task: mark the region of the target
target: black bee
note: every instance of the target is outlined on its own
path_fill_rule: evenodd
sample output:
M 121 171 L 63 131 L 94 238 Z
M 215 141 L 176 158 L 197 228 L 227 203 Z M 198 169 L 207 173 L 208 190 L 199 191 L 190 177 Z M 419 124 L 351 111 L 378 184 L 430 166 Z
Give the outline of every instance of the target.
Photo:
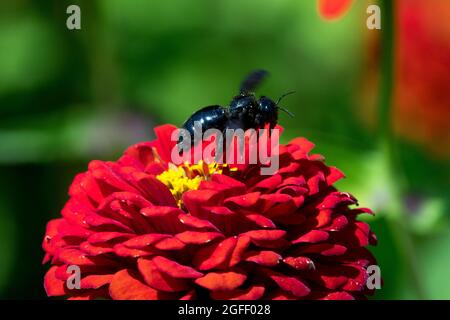
M 278 105 L 282 98 L 292 93 L 290 92 L 283 95 L 275 102 L 268 97 L 262 96 L 258 99 L 253 92 L 268 74 L 266 70 L 257 70 L 248 75 L 241 84 L 239 95 L 235 96 L 228 107 L 223 107 L 219 105 L 213 105 L 205 107 L 193 113 L 183 124 L 182 128 L 187 130 L 191 137 L 191 146 L 195 144 L 194 135 L 199 128 L 193 125 L 198 121 L 202 126 L 202 132 L 214 128 L 224 133 L 228 129 L 243 129 L 244 131 L 252 128 L 256 130 L 264 127 L 268 124 L 271 130 L 276 126 L 278 119 L 278 110 L 281 110 L 293 117 L 292 113 Z M 179 136 L 178 144 L 181 154 L 182 140 L 182 135 Z

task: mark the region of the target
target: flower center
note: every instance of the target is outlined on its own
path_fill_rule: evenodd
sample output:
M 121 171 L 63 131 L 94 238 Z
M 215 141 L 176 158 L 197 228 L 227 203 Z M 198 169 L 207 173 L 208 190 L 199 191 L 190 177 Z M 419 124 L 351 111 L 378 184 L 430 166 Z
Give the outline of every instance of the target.
M 219 164 L 215 163 L 207 164 L 202 160 L 197 164 L 193 164 L 185 163 L 179 166 L 169 163 L 168 169 L 155 177 L 160 181 L 166 185 L 176 200 L 179 207 L 181 208 L 183 204 L 182 199 L 182 195 L 186 192 L 192 190 L 197 190 L 202 181 L 207 180 L 214 174 L 222 174 L 225 168 L 235 172 L 236 168 L 229 168 L 227 164 Z

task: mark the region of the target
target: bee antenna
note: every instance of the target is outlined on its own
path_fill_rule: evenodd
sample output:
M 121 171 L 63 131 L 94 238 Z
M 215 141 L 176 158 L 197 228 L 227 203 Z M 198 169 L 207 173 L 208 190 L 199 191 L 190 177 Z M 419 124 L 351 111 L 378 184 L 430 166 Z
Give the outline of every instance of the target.
M 282 107 L 278 106 L 276 107 L 281 110 L 282 111 L 283 111 L 289 115 L 289 116 L 293 118 L 294 117 L 296 116 L 291 112 L 288 110 Z
M 281 101 L 282 99 L 289 95 L 296 93 L 295 91 L 291 91 L 289 92 L 288 92 L 284 94 L 281 96 L 280 97 L 276 103 L 277 106 Z
M 294 93 L 295 93 L 295 91 L 291 91 L 286 93 L 281 96 L 280 97 L 276 103 L 277 108 L 283 111 L 289 115 L 290 117 L 294 117 L 294 114 L 292 113 L 288 110 L 282 107 L 278 106 L 278 105 L 284 97 L 285 97 Z

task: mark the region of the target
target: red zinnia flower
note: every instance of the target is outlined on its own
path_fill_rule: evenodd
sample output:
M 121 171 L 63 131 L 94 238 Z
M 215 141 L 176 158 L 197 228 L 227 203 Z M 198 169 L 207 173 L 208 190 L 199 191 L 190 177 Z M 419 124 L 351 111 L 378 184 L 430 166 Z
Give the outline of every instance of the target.
M 339 170 L 325 165 L 321 156 L 308 154 L 314 145 L 303 138 L 298 138 L 279 148 L 280 167 L 276 174 L 264 177 L 259 174 L 260 165 L 245 165 L 238 168 L 225 165 L 203 164 L 174 166 L 170 161 L 170 152 L 175 143 L 169 140 L 175 126 L 165 125 L 155 129 L 157 137 L 156 141 L 137 144 L 129 148 L 117 162 L 92 161 L 87 172 L 77 175 L 69 191 L 70 198 L 62 211 L 62 218 L 49 221 L 43 244 L 46 255 L 44 261 L 50 261 L 52 265 L 45 277 L 44 284 L 48 296 L 66 296 L 70 298 L 155 299 L 187 299 L 202 298 L 225 299 L 342 299 L 363 298 L 372 292 L 366 288 L 367 266 L 376 262 L 365 246 L 377 243 L 367 224 L 356 220 L 357 215 L 371 210 L 350 208 L 357 201 L 350 194 L 336 190 L 332 185 L 343 176 Z M 71 264 L 81 268 L 81 289 L 68 289 L 65 281 L 70 275 L 66 271 Z

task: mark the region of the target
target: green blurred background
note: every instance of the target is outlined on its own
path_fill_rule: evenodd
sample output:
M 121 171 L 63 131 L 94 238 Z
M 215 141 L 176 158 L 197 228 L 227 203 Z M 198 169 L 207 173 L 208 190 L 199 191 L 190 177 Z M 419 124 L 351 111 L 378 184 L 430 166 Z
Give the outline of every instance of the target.
M 411 137 L 404 130 L 390 139 L 395 145 L 395 161 L 380 145 L 380 134 L 374 122 L 380 86 L 371 80 L 380 70 L 380 32 L 366 29 L 366 1 L 356 1 L 344 17 L 328 22 L 319 15 L 316 1 L 280 0 L 213 1 L 207 0 L 148 1 L 104 0 L 98 1 L 2 0 L 0 7 L 0 298 L 32 299 L 45 297 L 42 282 L 47 266 L 40 265 L 43 255 L 41 244 L 47 221 L 58 216 L 67 198 L 68 186 L 76 173 L 85 170 L 90 159 L 115 160 L 130 143 L 153 139 L 153 126 L 165 123 L 181 124 L 192 112 L 205 105 L 216 104 L 226 105 L 237 91 L 241 79 L 252 69 L 265 68 L 271 75 L 258 92 L 275 98 L 291 90 L 298 92 L 282 101 L 296 116 L 293 120 L 282 114 L 279 122 L 285 127 L 284 142 L 295 136 L 305 136 L 316 144 L 316 151 L 324 155 L 329 165 L 335 165 L 346 173 L 347 178 L 339 183 L 338 187 L 355 195 L 363 206 L 373 207 L 377 214 L 370 222 L 380 242 L 373 250 L 379 262 L 385 286 L 375 294 L 375 299 L 450 299 L 450 241 L 449 208 L 450 172 L 445 144 L 430 151 L 433 141 Z M 71 3 L 81 6 L 81 30 L 68 30 L 66 9 Z M 425 106 L 439 118 L 449 120 L 449 103 L 437 111 Z M 438 43 L 445 51 L 450 49 L 450 37 L 441 36 Z M 450 89 L 449 77 L 439 80 L 440 88 Z M 450 62 L 445 60 L 441 72 L 450 74 Z M 448 136 L 449 125 L 440 130 Z M 394 26 L 401 27 L 394 14 Z M 429 6 L 435 1 L 421 1 Z

